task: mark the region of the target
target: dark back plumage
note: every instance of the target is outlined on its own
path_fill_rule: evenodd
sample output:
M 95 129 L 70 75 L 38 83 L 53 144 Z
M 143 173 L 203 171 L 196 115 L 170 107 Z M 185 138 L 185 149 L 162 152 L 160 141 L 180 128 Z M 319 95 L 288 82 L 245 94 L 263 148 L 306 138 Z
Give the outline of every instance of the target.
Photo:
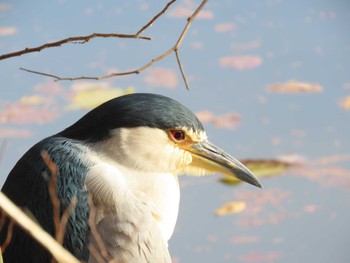
M 78 258 L 84 260 L 88 259 L 87 241 L 88 237 L 88 227 L 89 209 L 87 199 L 87 193 L 84 187 L 85 178 L 89 165 L 82 157 L 85 153 L 85 147 L 81 147 L 77 142 L 60 137 L 50 137 L 41 141 L 32 147 L 17 163 L 10 173 L 5 183 L 2 188 L 2 192 L 40 224 L 43 229 L 54 236 L 55 234 L 53 219 L 53 208 L 52 201 L 49 194 L 49 187 L 50 179 L 52 175 L 41 156 L 41 151 L 46 151 L 54 163 L 58 164 L 58 169 L 56 183 L 56 190 L 60 203 L 61 216 L 69 205 L 73 197 L 78 197 L 78 203 L 74 210 L 72 210 L 66 229 L 66 234 L 64 240 L 64 246 Z M 11 242 L 4 252 L 4 262 L 51 262 L 51 255 L 32 238 L 15 225 Z M 8 222 L 0 231 L 1 244 L 7 236 Z

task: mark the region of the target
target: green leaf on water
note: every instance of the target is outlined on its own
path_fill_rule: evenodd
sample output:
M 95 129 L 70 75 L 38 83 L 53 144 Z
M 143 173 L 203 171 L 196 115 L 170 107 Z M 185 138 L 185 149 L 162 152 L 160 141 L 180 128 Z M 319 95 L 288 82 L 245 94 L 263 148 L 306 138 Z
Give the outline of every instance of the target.
M 245 160 L 241 160 L 241 161 L 256 177 L 261 178 L 274 176 L 283 174 L 287 172 L 287 170 L 293 165 L 290 163 L 281 161 L 273 159 L 247 159 Z M 221 182 L 227 185 L 233 186 L 241 183 L 241 181 L 235 177 L 231 176 L 225 176 L 220 179 L 220 183 Z

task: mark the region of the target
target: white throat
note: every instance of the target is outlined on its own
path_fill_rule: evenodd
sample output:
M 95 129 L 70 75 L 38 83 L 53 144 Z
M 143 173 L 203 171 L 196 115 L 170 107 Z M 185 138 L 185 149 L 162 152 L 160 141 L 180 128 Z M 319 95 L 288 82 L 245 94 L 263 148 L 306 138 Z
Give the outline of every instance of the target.
M 125 178 L 129 187 L 134 192 L 143 194 L 146 196 L 139 196 L 139 198 L 144 198 L 154 205 L 154 216 L 158 223 L 160 230 L 165 241 L 169 240 L 173 233 L 177 219 L 180 199 L 180 190 L 177 176 L 169 173 L 141 173 L 138 171 L 126 170 L 124 174 L 128 174 Z

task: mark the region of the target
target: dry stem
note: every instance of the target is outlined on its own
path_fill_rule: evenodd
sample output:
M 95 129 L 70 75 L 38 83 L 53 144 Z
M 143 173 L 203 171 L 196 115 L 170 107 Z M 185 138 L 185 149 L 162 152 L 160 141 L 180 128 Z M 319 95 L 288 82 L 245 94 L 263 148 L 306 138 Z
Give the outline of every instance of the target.
M 14 204 L 0 191 L 0 206 L 4 213 L 10 216 L 14 221 L 26 231 L 44 247 L 56 258 L 58 262 L 67 263 L 79 263 L 79 261 L 59 244 L 53 237 L 46 232 L 32 220 L 21 210 Z
M 60 230 L 60 201 L 58 197 L 57 196 L 56 190 L 57 170 L 57 166 L 51 159 L 46 151 L 41 151 L 41 155 L 45 163 L 49 169 L 51 173 L 49 187 L 49 193 L 53 207 L 53 217 L 55 229 L 56 240 L 57 240 L 57 236 Z
M 7 247 L 10 243 L 12 239 L 13 232 L 14 220 L 12 219 L 10 219 L 10 221 L 8 225 L 7 231 L 7 235 L 5 240 L 3 244 L 1 244 L 1 251 L 5 251 Z
M 88 197 L 88 202 L 90 210 L 89 223 L 91 235 L 94 237 L 100 252 L 98 254 L 98 250 L 95 247 L 90 244 L 89 245 L 89 250 L 98 261 L 99 262 L 110 261 L 111 258 L 103 242 L 102 238 L 99 233 L 96 227 L 95 221 L 96 217 L 96 209 L 93 203 L 92 197 L 90 194 Z M 100 260 L 101 256 L 104 260 Z
M 41 155 L 45 163 L 49 169 L 51 173 L 49 187 L 49 192 L 50 196 L 53 206 L 53 217 L 55 229 L 55 236 L 56 240 L 59 244 L 63 244 L 66 227 L 69 218 L 72 211 L 77 204 L 78 200 L 76 196 L 72 198 L 69 205 L 64 212 L 60 219 L 60 201 L 57 195 L 56 186 L 58 172 L 57 171 L 57 166 L 51 159 L 49 155 L 46 151 L 41 151 Z M 53 262 L 55 262 L 53 258 Z
M 73 209 L 74 209 L 78 202 L 78 200 L 76 196 L 74 196 L 71 201 L 69 205 L 65 211 L 64 212 L 60 221 L 59 230 L 56 234 L 56 239 L 58 243 L 63 244 L 65 231 L 68 220 Z

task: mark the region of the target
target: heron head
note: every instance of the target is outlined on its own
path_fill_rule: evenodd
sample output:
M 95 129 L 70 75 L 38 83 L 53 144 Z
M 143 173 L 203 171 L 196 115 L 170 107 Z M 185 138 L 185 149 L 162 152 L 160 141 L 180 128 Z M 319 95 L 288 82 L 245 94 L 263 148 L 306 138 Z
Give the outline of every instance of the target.
M 205 131 L 201 123 L 193 112 L 178 102 L 167 97 L 153 94 L 137 93 L 113 99 L 96 108 L 70 127 L 61 133 L 62 135 L 92 143 L 108 155 L 110 159 L 114 159 L 122 165 L 143 172 L 172 173 L 176 175 L 185 174 L 197 176 L 218 173 L 234 176 L 243 181 L 261 188 L 259 180 L 242 163 L 218 147 L 209 142 Z

